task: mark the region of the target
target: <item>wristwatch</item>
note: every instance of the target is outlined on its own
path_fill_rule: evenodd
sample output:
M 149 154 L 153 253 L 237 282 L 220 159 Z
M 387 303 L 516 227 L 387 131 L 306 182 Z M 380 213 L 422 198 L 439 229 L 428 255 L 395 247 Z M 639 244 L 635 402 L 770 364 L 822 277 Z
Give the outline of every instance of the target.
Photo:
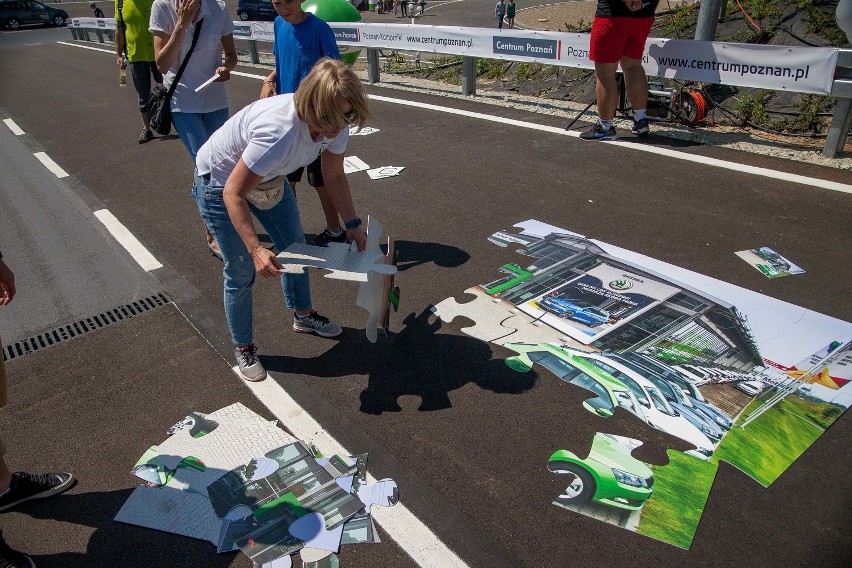
M 348 221 L 344 221 L 344 225 L 346 230 L 352 230 L 357 228 L 362 225 L 362 220 L 357 217 Z

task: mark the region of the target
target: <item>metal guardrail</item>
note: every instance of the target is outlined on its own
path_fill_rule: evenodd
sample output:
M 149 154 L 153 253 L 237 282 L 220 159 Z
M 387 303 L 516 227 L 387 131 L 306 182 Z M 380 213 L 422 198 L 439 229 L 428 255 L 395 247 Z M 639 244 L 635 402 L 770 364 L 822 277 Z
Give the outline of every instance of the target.
M 852 123 L 852 49 L 839 49 L 832 88 L 829 96 L 838 99 L 832 118 L 823 151 L 824 156 L 833 158 L 843 151 Z M 461 79 L 461 93 L 465 96 L 476 96 L 476 57 L 462 56 Z M 114 35 L 111 29 L 97 28 L 75 27 L 68 26 L 74 40 L 92 41 L 90 33 L 94 33 L 98 43 L 114 42 Z M 371 84 L 380 83 L 379 49 L 367 47 L 367 64 L 368 80 Z M 260 52 L 258 43 L 269 43 L 269 41 L 235 37 L 236 41 L 245 41 L 248 45 L 249 60 L 254 65 L 260 64 Z

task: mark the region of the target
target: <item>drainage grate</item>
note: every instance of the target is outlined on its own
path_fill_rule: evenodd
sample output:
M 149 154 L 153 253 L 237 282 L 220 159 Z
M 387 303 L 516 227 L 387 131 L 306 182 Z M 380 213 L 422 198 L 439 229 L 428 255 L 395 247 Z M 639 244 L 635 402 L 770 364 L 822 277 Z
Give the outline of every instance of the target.
M 4 361 L 13 359 L 57 344 L 84 334 L 169 304 L 171 300 L 163 293 L 156 294 L 84 319 L 54 329 L 30 338 L 8 345 L 3 345 L 3 357 Z

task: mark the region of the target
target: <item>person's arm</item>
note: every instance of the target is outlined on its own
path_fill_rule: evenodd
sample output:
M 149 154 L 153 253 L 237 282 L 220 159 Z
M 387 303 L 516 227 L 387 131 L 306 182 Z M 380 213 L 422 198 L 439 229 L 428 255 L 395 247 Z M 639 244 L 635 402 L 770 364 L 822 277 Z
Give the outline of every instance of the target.
M 344 222 L 350 222 L 357 218 L 348 180 L 344 172 L 344 154 L 335 154 L 326 149 L 322 154 L 321 164 L 323 178 L 326 190 L 334 205 Z M 347 236 L 356 243 L 359 251 L 364 252 L 366 245 L 366 238 L 365 227 L 359 226 L 352 229 L 347 229 Z
M 196 16 L 200 8 L 200 0 L 176 0 L 177 23 L 171 34 L 160 31 L 153 31 L 154 41 L 155 60 L 157 68 L 163 74 L 168 72 L 178 59 L 182 45 L 188 29 Z
M 226 81 L 230 79 L 230 71 L 234 69 L 238 62 L 237 52 L 235 47 L 233 35 L 229 34 L 221 37 L 221 42 L 225 57 L 223 65 L 217 68 L 216 73 L 220 76 L 215 82 Z
M 282 267 L 276 258 L 275 253 L 262 246 L 255 230 L 248 204 L 245 198 L 262 181 L 263 177 L 251 171 L 241 157 L 225 184 L 223 192 L 223 200 L 232 222 L 234 226 L 252 257 L 257 272 L 265 277 L 272 277 L 278 275 Z
M 263 82 L 262 84 L 260 96 L 260 99 L 270 97 L 276 95 L 276 71 L 273 69 Z
M 123 19 L 116 18 L 115 46 L 116 54 L 116 64 L 120 69 L 124 64 L 124 56 L 126 43 Z M 118 12 L 115 16 L 119 16 Z
M 5 263 L 2 259 L 2 254 L 0 254 L 0 305 L 8 305 L 14 297 L 16 292 L 14 275 L 10 268 Z

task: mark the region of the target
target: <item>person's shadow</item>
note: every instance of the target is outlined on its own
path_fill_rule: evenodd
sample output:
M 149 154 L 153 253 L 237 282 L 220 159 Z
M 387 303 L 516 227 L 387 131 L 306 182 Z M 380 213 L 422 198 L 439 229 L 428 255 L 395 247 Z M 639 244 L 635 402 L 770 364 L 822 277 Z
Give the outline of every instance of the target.
M 337 377 L 355 374 L 368 374 L 368 385 L 360 395 L 360 411 L 371 414 L 402 411 L 396 399 L 403 395 L 415 395 L 421 398 L 420 411 L 440 410 L 452 407 L 448 393 L 472 382 L 484 389 L 500 393 L 519 394 L 535 386 L 536 374 L 520 374 L 512 370 L 499 358 L 494 358 L 489 343 L 468 336 L 438 333 L 442 322 L 428 309 L 419 315 L 411 314 L 404 320 L 405 328 L 398 334 L 382 339 L 375 345 L 368 342 L 362 330 L 347 330 L 345 339 L 319 357 L 303 358 L 284 356 L 262 356 L 261 360 L 266 369 L 273 372 L 293 373 L 319 377 Z

